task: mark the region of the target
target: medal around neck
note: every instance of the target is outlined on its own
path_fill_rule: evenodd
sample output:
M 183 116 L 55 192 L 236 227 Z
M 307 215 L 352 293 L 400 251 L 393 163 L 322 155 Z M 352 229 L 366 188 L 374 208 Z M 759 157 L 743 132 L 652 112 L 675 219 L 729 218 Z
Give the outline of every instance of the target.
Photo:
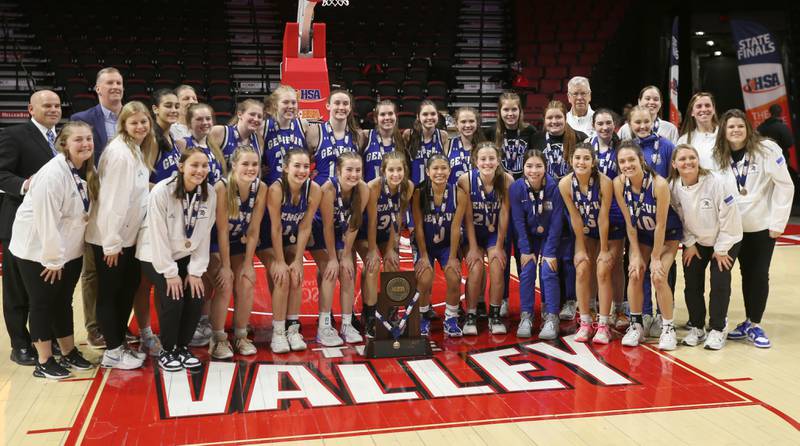
M 431 356 L 432 352 L 427 338 L 420 335 L 420 322 L 421 316 L 418 305 L 419 293 L 416 288 L 416 280 L 414 271 L 403 271 L 399 272 L 381 272 L 381 286 L 375 311 L 376 322 L 375 339 L 368 339 L 365 354 L 369 358 L 381 358 L 419 356 Z

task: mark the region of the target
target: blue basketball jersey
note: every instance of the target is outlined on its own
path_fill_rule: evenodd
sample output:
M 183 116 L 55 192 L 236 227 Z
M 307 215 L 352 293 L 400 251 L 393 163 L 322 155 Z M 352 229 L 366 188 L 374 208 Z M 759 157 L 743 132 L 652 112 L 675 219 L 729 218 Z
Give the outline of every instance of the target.
M 176 147 L 172 145 L 169 151 L 159 150 L 158 154 L 158 158 L 155 164 L 153 172 L 151 172 L 149 181 L 152 183 L 157 183 L 172 176 L 178 172 L 178 163 L 180 159 L 180 153 Z
M 656 173 L 665 178 L 669 177 L 669 172 L 672 154 L 675 146 L 668 140 L 655 134 L 652 134 L 645 138 L 636 138 L 636 141 L 641 147 L 645 161 Z
M 501 204 L 497 199 L 496 189 L 488 193 L 485 192 L 478 169 L 474 169 L 469 172 L 470 178 L 470 197 L 472 205 L 473 223 L 477 235 L 485 233 L 496 233 L 499 223 L 499 216 Z
M 428 198 L 427 208 L 421 209 L 423 216 L 423 224 L 426 247 L 429 249 L 445 248 L 450 246 L 451 231 L 452 223 L 456 210 L 457 186 L 453 184 L 447 184 L 440 204 L 436 205 L 434 201 L 433 192 L 431 188 L 431 194 Z
M 261 157 L 261 147 L 259 146 L 258 139 L 255 133 L 251 134 L 248 141 L 241 141 L 239 133 L 235 126 L 226 125 L 226 134 L 221 146 L 221 151 L 225 160 L 227 168 L 230 168 L 230 158 L 238 145 L 250 145 Z
M 601 206 L 600 187 L 600 183 L 599 178 L 594 178 L 590 180 L 590 186 L 587 190 L 587 194 L 583 194 L 577 184 L 577 180 L 573 173 L 572 192 L 572 200 L 582 218 L 581 225 L 585 228 L 589 228 L 589 232 L 583 234 L 599 240 L 599 214 Z
M 459 177 L 463 174 L 468 173 L 471 169 L 471 156 L 470 151 L 466 150 L 464 147 L 460 137 L 450 140 L 450 148 L 448 153 L 448 157 L 451 173 L 447 183 L 450 185 L 456 184 Z
M 594 148 L 598 161 L 598 170 L 612 180 L 617 176 L 619 171 L 618 169 L 616 153 L 616 149 L 609 147 L 606 151 L 602 152 L 600 151 L 599 140 L 597 136 L 595 136 L 589 141 Z
M 380 232 L 388 232 L 390 228 L 399 232 L 400 214 L 400 189 L 393 194 L 387 193 L 388 187 L 385 178 L 382 182 L 381 190 L 377 202 L 377 230 L 380 238 Z
M 643 183 L 643 189 L 639 193 L 635 193 L 630 186 L 630 181 L 626 180 L 624 187 L 624 191 L 623 196 L 631 218 L 631 223 L 635 226 L 638 231 L 651 234 L 655 231 L 656 225 L 656 219 L 657 205 L 653 190 L 655 181 L 650 174 L 645 174 L 645 180 Z M 683 227 L 679 218 L 670 205 L 668 212 L 666 230 L 674 229 Z
M 364 164 L 364 178 L 365 182 L 369 182 L 375 178 L 380 176 L 380 171 L 382 160 L 385 154 L 389 153 L 395 150 L 395 145 L 394 141 L 388 146 L 383 145 L 378 131 L 374 129 L 369 131 L 369 142 L 363 154 Z
M 348 129 L 342 139 L 336 139 L 332 127 L 329 122 L 320 125 L 320 136 L 319 145 L 314 155 L 316 174 L 314 181 L 320 185 L 324 184 L 333 174 L 337 160 L 340 154 L 348 151 L 358 153 L 358 149 L 356 137 Z
M 545 144 L 543 152 L 547 161 L 547 174 L 556 179 L 559 179 L 566 175 L 570 170 L 569 161 L 564 159 L 563 146 L 563 139 L 564 135 L 556 136 L 545 133 Z
M 444 153 L 444 149 L 440 137 L 440 133 L 438 129 L 435 129 L 432 139 L 427 142 L 421 142 L 416 154 L 411 161 L 411 179 L 415 186 L 419 185 L 426 177 L 425 170 L 425 166 L 429 157 L 435 153 Z
M 199 146 L 197 143 L 192 136 L 184 137 L 186 144 L 186 148 L 190 148 L 198 146 L 200 147 L 207 156 L 209 160 L 209 169 L 208 180 L 209 184 L 213 186 L 218 181 L 223 178 L 223 172 L 221 163 L 207 146 Z
M 289 128 L 280 128 L 276 119 L 268 118 L 265 123 L 264 132 L 264 142 L 265 146 L 263 155 L 262 164 L 265 170 L 262 176 L 266 184 L 270 185 L 276 180 L 281 177 L 283 158 L 286 152 L 292 149 L 306 149 L 306 141 L 301 119 L 297 118 L 291 121 Z
M 308 209 L 308 202 L 311 182 L 307 179 L 300 189 L 300 196 L 297 205 L 293 203 L 291 198 L 284 188 L 284 198 L 281 207 L 281 220 L 283 240 L 284 247 L 296 243 L 299 229 L 299 223 L 304 217 Z M 285 189 L 289 185 L 282 185 Z M 283 181 L 279 179 L 276 181 Z

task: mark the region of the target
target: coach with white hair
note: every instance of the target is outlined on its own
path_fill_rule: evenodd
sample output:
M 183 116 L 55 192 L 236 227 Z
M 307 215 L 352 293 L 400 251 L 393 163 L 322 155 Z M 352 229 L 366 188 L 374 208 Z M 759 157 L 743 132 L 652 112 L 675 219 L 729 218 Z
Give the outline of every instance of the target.
M 594 112 L 590 106 L 591 98 L 591 90 L 589 81 L 586 77 L 580 76 L 575 76 L 569 80 L 567 87 L 568 89 L 568 101 L 571 107 L 566 117 L 567 122 L 572 129 L 585 133 L 589 137 L 594 135 L 593 123 L 592 122 Z

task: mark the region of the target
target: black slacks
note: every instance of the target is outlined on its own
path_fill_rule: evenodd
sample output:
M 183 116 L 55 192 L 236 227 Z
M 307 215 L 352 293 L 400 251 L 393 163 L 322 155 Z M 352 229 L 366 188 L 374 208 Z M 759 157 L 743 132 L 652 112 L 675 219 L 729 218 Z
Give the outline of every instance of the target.
M 187 347 L 196 329 L 201 313 L 203 302 L 203 297 L 192 297 L 190 287 L 184 287 L 183 296 L 177 300 L 167 295 L 167 285 L 166 278 L 154 269 L 152 263 L 142 261 L 142 268 L 145 274 L 154 285 L 156 298 L 161 303 L 161 310 L 159 316 L 160 338 L 164 350 L 171 350 L 177 347 Z M 179 276 L 184 284 L 188 273 L 187 269 L 190 259 L 190 255 L 177 260 Z

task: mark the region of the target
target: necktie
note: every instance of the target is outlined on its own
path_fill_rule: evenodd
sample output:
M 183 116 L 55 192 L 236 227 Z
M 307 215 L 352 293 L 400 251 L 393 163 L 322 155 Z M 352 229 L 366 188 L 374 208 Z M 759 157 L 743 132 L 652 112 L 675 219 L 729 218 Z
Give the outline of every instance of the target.
M 55 143 L 56 137 L 55 132 L 51 129 L 49 129 L 46 134 L 48 142 L 49 145 L 55 156 L 56 153 L 57 155 L 57 152 L 55 148 Z

